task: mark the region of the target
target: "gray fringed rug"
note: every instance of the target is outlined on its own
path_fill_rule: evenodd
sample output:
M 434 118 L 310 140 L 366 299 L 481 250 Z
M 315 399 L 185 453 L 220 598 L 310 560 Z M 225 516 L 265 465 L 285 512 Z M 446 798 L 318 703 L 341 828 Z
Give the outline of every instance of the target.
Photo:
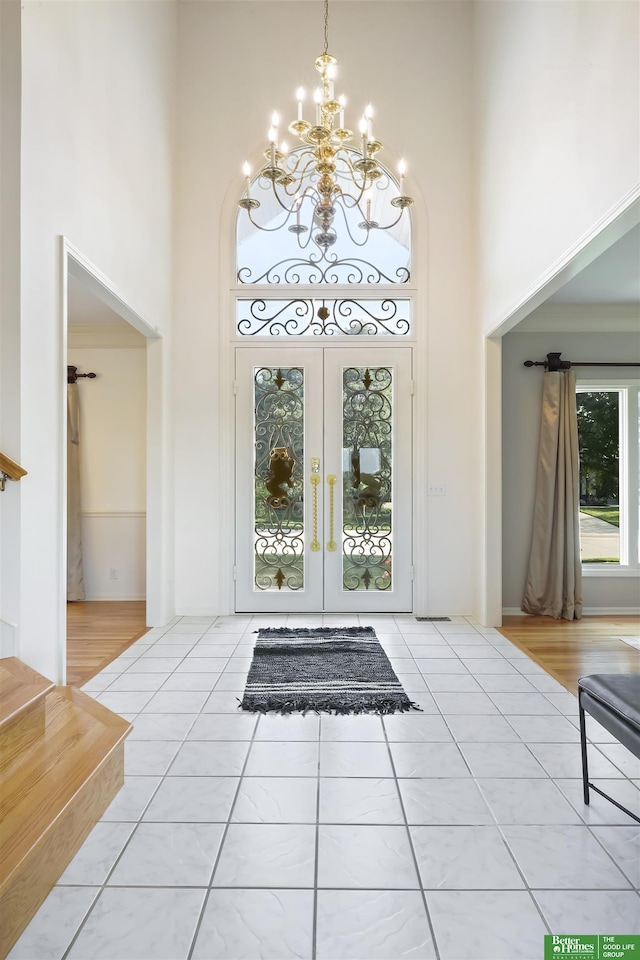
M 241 707 L 245 710 L 259 712 L 325 711 L 340 714 L 376 713 L 387 714 L 421 708 L 408 699 L 372 627 L 350 628 L 266 628 L 258 631 L 258 637 Z

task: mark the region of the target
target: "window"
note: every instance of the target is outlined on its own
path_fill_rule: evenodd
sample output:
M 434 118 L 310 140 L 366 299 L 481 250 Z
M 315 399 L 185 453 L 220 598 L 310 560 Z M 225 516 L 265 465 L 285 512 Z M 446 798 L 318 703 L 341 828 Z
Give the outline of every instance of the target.
M 577 388 L 577 411 L 580 466 L 580 519 L 581 553 L 584 573 L 598 575 L 619 573 L 637 575 L 640 569 L 639 556 L 639 470 L 638 449 L 639 445 L 638 386 L 637 382 L 613 383 L 580 383 Z

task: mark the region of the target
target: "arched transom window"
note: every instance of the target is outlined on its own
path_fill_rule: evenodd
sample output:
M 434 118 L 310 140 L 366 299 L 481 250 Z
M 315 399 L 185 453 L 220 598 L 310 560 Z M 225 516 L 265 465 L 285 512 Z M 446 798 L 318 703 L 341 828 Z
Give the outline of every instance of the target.
M 304 336 L 405 336 L 411 335 L 411 221 L 408 209 L 399 218 L 391 202 L 398 194 L 398 184 L 385 168 L 378 164 L 379 174 L 370 184 L 360 204 L 337 203 L 329 239 L 318 219 L 314 184 L 319 175 L 312 167 L 298 184 L 298 193 L 291 196 L 290 210 L 281 205 L 271 182 L 262 175 L 247 183 L 244 196 L 257 203 L 238 210 L 236 230 L 236 334 L 241 337 Z M 286 160 L 293 170 L 299 159 L 294 150 Z

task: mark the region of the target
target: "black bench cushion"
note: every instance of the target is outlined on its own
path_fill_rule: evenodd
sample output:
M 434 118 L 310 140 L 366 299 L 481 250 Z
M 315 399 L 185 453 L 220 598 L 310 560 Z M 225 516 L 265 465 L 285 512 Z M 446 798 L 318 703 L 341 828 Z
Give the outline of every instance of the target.
M 605 707 L 622 718 L 640 734 L 640 674 L 596 674 L 579 679 L 579 690 L 583 690 Z

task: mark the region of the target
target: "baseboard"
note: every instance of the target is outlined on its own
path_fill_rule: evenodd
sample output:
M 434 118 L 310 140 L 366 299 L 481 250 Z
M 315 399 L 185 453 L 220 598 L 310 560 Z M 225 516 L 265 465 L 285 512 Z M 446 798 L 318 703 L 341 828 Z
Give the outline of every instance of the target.
M 96 601 L 104 602 L 111 601 L 116 602 L 139 601 L 146 601 L 146 595 L 124 595 L 120 596 L 108 595 L 93 595 L 91 596 L 86 596 L 82 602 L 98 602 Z
M 175 617 L 187 617 L 214 618 L 225 616 L 234 616 L 235 612 L 232 610 L 225 612 L 219 610 L 215 610 L 210 607 L 189 607 L 180 609 L 176 609 Z M 237 614 L 244 616 L 248 614 Z
M 640 616 L 640 607 L 583 607 L 583 616 L 614 616 L 618 615 L 623 616 Z M 502 611 L 503 616 L 530 616 L 530 614 L 525 613 L 519 608 L 509 607 L 505 607 Z
M 0 658 L 4 658 L 8 657 L 17 656 L 18 651 L 17 628 L 17 624 L 1 617 L 0 618 Z
M 637 607 L 583 607 L 583 616 L 614 616 L 618 615 L 631 616 L 640 616 L 640 607 L 636 606 Z

